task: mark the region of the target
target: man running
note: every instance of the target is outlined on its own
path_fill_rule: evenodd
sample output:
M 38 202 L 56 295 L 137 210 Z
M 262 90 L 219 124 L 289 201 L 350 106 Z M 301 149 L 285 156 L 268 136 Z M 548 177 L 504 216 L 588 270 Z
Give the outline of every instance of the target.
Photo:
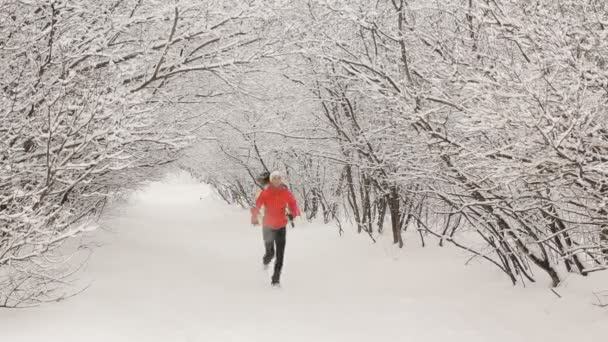
M 274 270 L 271 281 L 271 285 L 276 286 L 280 286 L 280 277 L 282 269 L 286 242 L 286 226 L 288 222 L 286 214 L 287 207 L 293 217 L 299 216 L 299 210 L 295 199 L 293 195 L 282 182 L 281 172 L 275 171 L 270 174 L 270 185 L 261 192 L 256 201 L 256 206 L 252 211 L 252 223 L 255 225 L 259 224 L 258 217 L 261 208 L 264 207 L 265 211 L 262 224 L 263 228 L 263 235 L 265 246 L 265 253 L 263 257 L 263 262 L 264 266 L 268 265 L 276 255 Z

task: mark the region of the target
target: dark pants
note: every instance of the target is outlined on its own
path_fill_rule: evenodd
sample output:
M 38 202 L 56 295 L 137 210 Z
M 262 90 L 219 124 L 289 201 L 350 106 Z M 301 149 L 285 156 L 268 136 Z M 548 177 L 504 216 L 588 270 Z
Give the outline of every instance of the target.
M 276 258 L 272 280 L 273 283 L 279 283 L 281 271 L 283 265 L 284 253 L 286 242 L 286 231 L 285 227 L 279 229 L 275 229 L 264 227 L 263 230 L 263 236 L 265 247 L 265 253 L 263 260 L 264 265 L 268 265 L 275 256 L 275 250 L 276 252 Z

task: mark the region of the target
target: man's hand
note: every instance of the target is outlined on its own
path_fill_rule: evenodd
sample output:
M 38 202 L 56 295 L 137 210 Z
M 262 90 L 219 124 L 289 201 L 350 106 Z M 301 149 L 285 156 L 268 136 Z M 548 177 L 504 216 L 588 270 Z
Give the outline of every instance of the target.
M 256 226 L 259 225 L 258 214 L 256 208 L 252 208 L 250 209 L 251 215 L 251 221 L 252 225 Z

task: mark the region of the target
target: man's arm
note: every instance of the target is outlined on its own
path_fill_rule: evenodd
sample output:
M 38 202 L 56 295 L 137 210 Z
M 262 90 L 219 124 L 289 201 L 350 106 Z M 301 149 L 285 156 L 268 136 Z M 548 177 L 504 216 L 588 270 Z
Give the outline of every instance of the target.
M 288 206 L 290 213 L 293 217 L 300 216 L 300 212 L 295 198 L 292 193 L 288 190 L 286 190 L 286 197 Z
M 252 224 L 256 225 L 259 224 L 258 216 L 261 208 L 264 206 L 265 202 L 265 191 L 263 191 L 257 196 L 256 203 L 256 204 L 254 208 L 252 208 Z

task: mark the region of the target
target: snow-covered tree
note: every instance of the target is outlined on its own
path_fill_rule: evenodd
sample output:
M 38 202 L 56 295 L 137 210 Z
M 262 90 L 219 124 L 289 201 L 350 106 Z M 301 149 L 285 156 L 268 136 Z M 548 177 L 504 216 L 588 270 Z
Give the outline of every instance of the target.
M 416 228 L 423 244 L 429 234 L 498 266 L 514 283 L 520 280 L 535 281 L 534 269 L 542 269 L 556 286 L 567 271 L 587 275 L 608 268 L 607 160 L 608 134 L 606 104 L 608 92 L 608 6 L 604 1 L 498 1 L 348 0 L 179 1 L 137 0 L 6 0 L 0 3 L 0 306 L 27 305 L 62 297 L 57 286 L 73 272 L 64 263 L 81 245 L 77 237 L 88 230 L 110 196 L 157 174 L 160 166 L 174 161 L 215 186 L 226 201 L 252 206 L 256 174 L 275 168 L 284 171 L 308 218 L 320 217 L 342 223 L 345 218 L 373 239 L 388 229 L 396 245 L 405 246 L 403 231 Z
M 237 1 L 175 1 L 138 0 L 116 1 L 49 0 L 21 1 L 5 0 L 0 6 L 0 306 L 29 305 L 64 297 L 59 291 L 70 271 L 64 263 L 79 246 L 77 237 L 91 228 L 90 218 L 99 213 L 109 195 L 136 185 L 159 166 L 175 159 L 179 150 L 190 143 L 198 130 L 207 123 L 203 104 L 227 89 L 231 91 L 230 78 L 244 70 L 249 63 L 273 53 L 272 42 L 264 38 L 269 25 L 265 8 L 256 4 Z
M 253 144 L 249 122 L 236 113 L 230 125 L 239 128 L 222 140 L 223 148 L 244 149 L 238 164 L 259 169 L 261 155 L 280 165 L 287 162 L 293 173 L 315 185 L 309 165 L 321 165 L 332 172 L 333 179 L 324 178 L 315 192 L 343 197 L 338 201 L 360 229 L 374 237 L 374 229 L 382 231 L 385 216 L 389 218 L 394 242 L 403 246 L 401 232 L 411 226 L 466 250 L 502 269 L 514 283 L 522 278 L 534 282 L 533 269 L 542 269 L 556 286 L 563 279 L 562 271 L 586 274 L 606 268 L 606 158 L 606 62 L 606 4 L 598 1 L 538 1 L 532 4 L 515 1 L 447 1 L 439 2 L 391 0 L 373 1 L 298 1 L 280 13 L 289 24 L 284 35 L 294 42 L 284 46 L 285 57 L 279 61 L 292 67 L 281 73 L 301 91 L 308 92 L 298 118 L 281 124 L 280 134 L 257 130 Z M 293 136 L 302 126 L 300 115 L 317 126 L 317 131 L 304 134 L 312 144 L 301 143 L 303 135 Z M 267 101 L 267 110 L 278 106 Z

